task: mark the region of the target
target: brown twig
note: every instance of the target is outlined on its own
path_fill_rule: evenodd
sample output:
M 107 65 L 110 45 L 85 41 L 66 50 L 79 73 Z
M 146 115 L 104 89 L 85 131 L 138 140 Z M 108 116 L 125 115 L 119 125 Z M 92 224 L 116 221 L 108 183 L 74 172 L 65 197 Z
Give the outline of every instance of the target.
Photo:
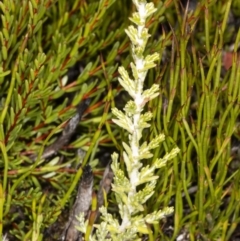
M 64 145 L 68 144 L 71 138 L 75 132 L 78 125 L 85 111 L 89 105 L 90 103 L 90 99 L 89 99 L 82 101 L 77 107 L 77 111 L 76 115 L 72 117 L 64 128 L 62 134 L 56 141 L 46 148 L 45 149 L 42 154 L 40 159 L 45 159 L 50 157 L 56 154 Z M 36 161 L 37 157 L 37 155 L 35 154 L 30 157 L 31 160 Z
M 61 238 L 62 241 L 76 241 L 81 240 L 81 235 L 80 231 L 77 230 L 76 227 L 79 223 L 79 222 L 76 217 L 77 216 L 81 213 L 84 213 L 85 218 L 86 217 L 88 213 L 92 198 L 93 176 L 93 174 L 90 166 L 89 165 L 84 168 L 84 169 L 82 178 L 79 184 L 77 195 L 75 202 L 71 210 L 69 217 L 69 219 L 65 227 L 63 234 Z

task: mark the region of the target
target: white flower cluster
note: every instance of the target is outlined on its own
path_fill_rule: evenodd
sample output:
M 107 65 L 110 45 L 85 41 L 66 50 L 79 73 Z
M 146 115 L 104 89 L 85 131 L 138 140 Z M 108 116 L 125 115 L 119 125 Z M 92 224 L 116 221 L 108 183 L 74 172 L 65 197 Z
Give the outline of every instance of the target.
M 111 166 L 114 174 L 114 184 L 112 184 L 112 189 L 115 193 L 119 208 L 119 213 L 121 218 L 121 222 L 106 211 L 105 207 L 101 208 L 103 222 L 98 227 L 95 237 L 91 237 L 91 240 L 111 240 L 115 241 L 134 240 L 138 240 L 138 233 L 148 233 L 147 224 L 156 223 L 160 219 L 173 212 L 173 208 L 168 208 L 143 215 L 144 205 L 149 198 L 154 194 L 157 176 L 155 174 L 155 169 L 160 168 L 165 165 L 167 161 L 175 157 L 180 149 L 174 148 L 171 152 L 166 154 L 163 158 L 156 159 L 151 166 L 147 166 L 143 167 L 141 160 L 150 158 L 154 155 L 150 151 L 158 146 L 166 137 L 162 134 L 158 135 L 148 143 L 141 143 L 143 129 L 149 127 L 148 121 L 153 117 L 151 112 L 142 113 L 146 103 L 159 95 L 159 86 L 155 84 L 149 89 L 143 91 L 143 86 L 149 69 L 155 67 L 155 61 L 159 60 L 159 55 L 156 53 L 150 55 L 144 56 L 144 52 L 149 36 L 146 26 L 146 19 L 156 11 L 152 2 L 147 4 L 146 0 L 132 0 L 138 10 L 130 19 L 137 27 L 130 25 L 126 32 L 131 41 L 132 55 L 134 61 L 130 64 L 133 78 L 132 80 L 124 67 L 119 67 L 120 76 L 119 81 L 122 86 L 129 94 L 134 99 L 125 104 L 124 112 L 113 107 L 112 112 L 117 118 L 112 120 L 117 124 L 128 132 L 129 140 L 129 144 L 122 142 L 124 148 L 123 157 L 127 172 L 127 176 L 121 168 L 118 160 L 118 156 L 115 152 L 112 156 L 113 162 Z M 144 183 L 143 189 L 137 188 Z

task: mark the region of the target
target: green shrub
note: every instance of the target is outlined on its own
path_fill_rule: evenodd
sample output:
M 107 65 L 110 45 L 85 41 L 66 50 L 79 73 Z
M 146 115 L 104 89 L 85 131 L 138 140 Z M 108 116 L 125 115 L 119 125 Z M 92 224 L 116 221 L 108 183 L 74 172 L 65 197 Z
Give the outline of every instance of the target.
M 46 240 L 44 233 L 51 225 L 64 226 L 75 198 L 78 181 L 86 164 L 90 164 L 95 175 L 95 190 L 99 187 L 99 175 L 102 171 L 101 154 L 111 154 L 114 147 L 119 154 L 119 165 L 125 174 L 122 142 L 127 142 L 128 134 L 112 122 L 111 107 L 122 108 L 129 98 L 117 81 L 118 75 L 117 69 L 120 64 L 129 70 L 130 56 L 129 42 L 124 31 L 129 25 L 129 17 L 134 8 L 130 1 L 104 0 L 100 1 L 64 0 L 55 1 L 47 0 L 16 1 L 12 0 L 2 0 L 0 4 L 1 11 L 0 96 L 0 146 L 1 150 L 0 165 L 1 170 L 0 201 L 0 235 L 5 233 L 10 240 Z M 147 240 L 174 240 L 182 233 L 192 240 L 234 240 L 234 232 L 239 222 L 239 132 L 240 64 L 238 51 L 240 39 L 239 23 L 240 5 L 238 0 L 210 0 L 192 1 L 187 10 L 186 1 L 170 0 L 152 0 L 157 10 L 146 24 L 151 35 L 145 50 L 146 55 L 157 52 L 161 58 L 156 67 L 150 70 L 144 84 L 144 89 L 150 88 L 155 82 L 159 87 L 159 96 L 150 101 L 145 110 L 153 113 L 149 129 L 143 130 L 142 141 L 148 143 L 157 135 L 164 132 L 165 140 L 162 145 L 153 150 L 153 158 L 144 161 L 144 166 L 152 164 L 175 146 L 179 147 L 181 152 L 164 167 L 154 173 L 159 176 L 154 193 L 143 207 L 144 215 L 174 205 L 174 213 L 158 223 L 148 226 Z M 90 100 L 90 104 L 84 114 L 73 137 L 57 151 L 56 156 L 44 161 L 41 157 L 45 150 L 61 136 L 69 122 L 75 115 L 80 104 Z M 117 200 L 111 192 L 108 196 L 108 210 L 114 217 L 118 217 Z M 81 71 L 76 78 L 65 81 L 70 72 L 81 67 Z M 82 158 L 75 154 L 79 148 L 87 153 Z

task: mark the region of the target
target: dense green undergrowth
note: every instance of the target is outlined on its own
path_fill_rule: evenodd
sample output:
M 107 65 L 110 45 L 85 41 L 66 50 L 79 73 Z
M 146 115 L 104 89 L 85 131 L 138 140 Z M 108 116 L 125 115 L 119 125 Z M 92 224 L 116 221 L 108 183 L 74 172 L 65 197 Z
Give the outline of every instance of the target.
M 0 173 L 1 177 L 0 190 L 0 235 L 7 234 L 8 240 L 46 240 L 45 232 L 52 224 L 64 225 L 66 210 L 71 207 L 75 197 L 78 182 L 82 174 L 83 167 L 88 163 L 92 166 L 95 178 L 94 190 L 97 190 L 103 171 L 104 163 L 108 163 L 114 148 L 120 153 L 120 167 L 124 168 L 122 157 L 123 148 L 120 144 L 127 139 L 127 134 L 112 122 L 111 107 L 122 107 L 128 97 L 117 82 L 119 64 L 129 70 L 129 42 L 124 31 L 130 23 L 128 19 L 133 9 L 130 1 L 104 0 L 100 1 L 62 0 L 57 1 L 45 0 L 18 1 L 14 0 L 2 0 L 0 4 L 1 12 L 0 51 Z M 231 240 L 240 221 L 239 164 L 240 63 L 238 51 L 240 40 L 240 5 L 238 0 L 209 0 L 193 1 L 188 5 L 185 1 L 169 0 L 164 1 L 154 0 L 157 10 L 147 22 L 151 36 L 147 44 L 146 54 L 156 52 L 160 54 L 160 60 L 155 68 L 149 72 L 145 88 L 150 87 L 154 83 L 159 85 L 159 96 L 150 102 L 147 108 L 153 113 L 150 130 L 144 132 L 143 141 L 149 141 L 155 136 L 161 133 L 165 134 L 166 140 L 159 148 L 155 149 L 153 161 L 171 150 L 173 146 L 178 146 L 182 152 L 158 172 L 159 177 L 155 193 L 145 206 L 145 214 L 170 206 L 174 206 L 174 213 L 157 224 L 149 227 L 148 240 L 175 240 L 182 232 L 188 236 L 187 240 Z M 84 100 L 90 100 L 90 104 L 70 142 L 58 151 L 55 156 L 45 161 L 40 158 L 46 147 L 53 143 L 61 133 L 68 120 L 76 114 L 76 106 Z M 108 197 L 109 210 L 117 216 L 116 198 L 110 193 Z M 82 159 L 76 153 L 80 149 L 86 153 Z M 33 162 L 30 157 L 33 153 L 39 157 Z

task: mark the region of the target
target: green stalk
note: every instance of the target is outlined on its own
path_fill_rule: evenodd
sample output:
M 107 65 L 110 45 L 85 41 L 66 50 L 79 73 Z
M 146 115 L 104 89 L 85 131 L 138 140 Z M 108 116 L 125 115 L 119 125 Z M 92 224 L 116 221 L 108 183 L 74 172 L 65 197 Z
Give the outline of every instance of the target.
M 208 5 L 208 1 L 205 1 L 205 5 L 204 6 L 205 10 L 204 14 L 205 26 L 205 32 L 206 46 L 206 50 L 209 55 L 210 51 L 210 45 L 209 30 L 209 12 Z
M 224 10 L 224 14 L 225 12 L 223 20 L 221 27 L 222 34 L 223 32 L 224 34 L 226 27 L 226 25 L 229 17 L 230 7 L 231 9 L 232 0 L 228 0 L 226 4 L 226 8 Z

